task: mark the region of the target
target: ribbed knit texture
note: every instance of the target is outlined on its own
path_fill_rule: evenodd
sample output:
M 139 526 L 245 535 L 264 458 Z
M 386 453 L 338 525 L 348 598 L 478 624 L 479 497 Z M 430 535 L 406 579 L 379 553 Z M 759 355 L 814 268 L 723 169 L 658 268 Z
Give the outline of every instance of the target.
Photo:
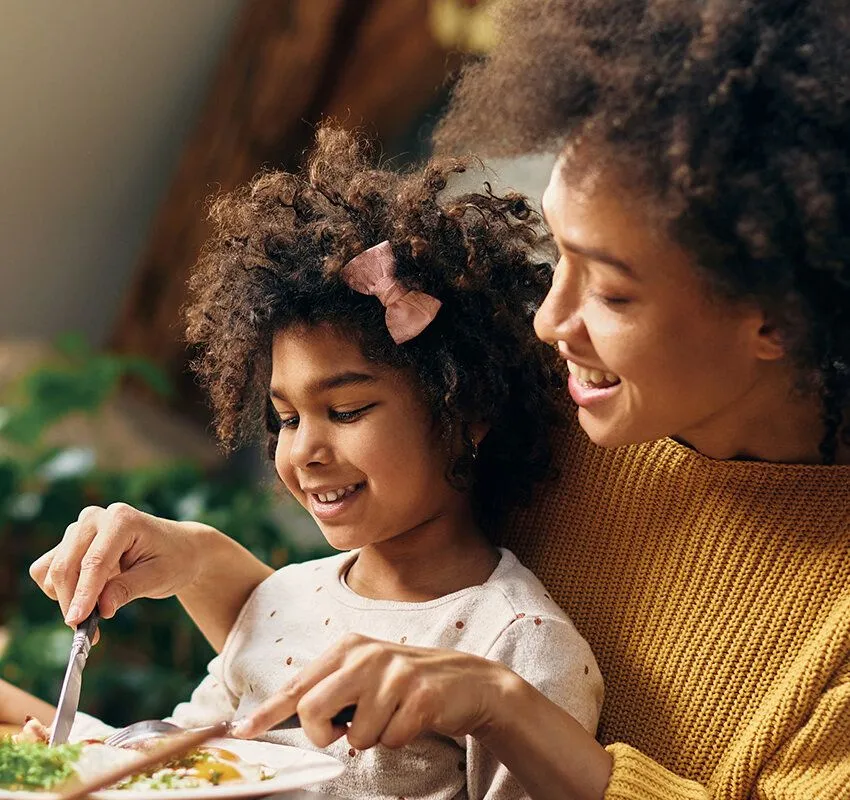
M 850 798 L 850 468 L 710 460 L 670 440 L 611 451 L 592 446 L 572 415 L 557 457 L 562 478 L 557 487 L 547 486 L 530 507 L 514 518 L 504 541 L 542 580 L 591 645 L 605 679 L 606 693 L 598 735 L 615 760 L 606 798 Z

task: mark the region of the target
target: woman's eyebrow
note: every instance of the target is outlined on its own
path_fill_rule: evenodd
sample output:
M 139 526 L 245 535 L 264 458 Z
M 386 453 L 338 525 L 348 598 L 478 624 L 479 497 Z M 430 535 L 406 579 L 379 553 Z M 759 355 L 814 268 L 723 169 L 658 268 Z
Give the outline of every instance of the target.
M 372 383 L 376 382 L 377 378 L 373 375 L 352 371 L 347 371 L 332 375 L 309 384 L 306 388 L 308 393 L 317 393 L 352 385 Z M 271 397 L 282 401 L 286 401 L 285 393 L 271 386 L 270 393 Z
M 637 281 L 638 277 L 633 267 L 621 260 L 609 254 L 604 251 L 593 248 L 582 247 L 573 243 L 562 240 L 558 240 L 561 247 L 566 250 L 582 255 L 591 260 L 609 265 L 617 269 Z
M 592 248 L 585 248 L 564 240 L 556 236 L 546 214 L 545 205 L 541 209 L 544 221 L 552 234 L 554 238 L 561 248 L 584 256 L 592 260 L 612 266 L 635 280 L 639 280 L 637 273 L 629 264 L 603 251 Z

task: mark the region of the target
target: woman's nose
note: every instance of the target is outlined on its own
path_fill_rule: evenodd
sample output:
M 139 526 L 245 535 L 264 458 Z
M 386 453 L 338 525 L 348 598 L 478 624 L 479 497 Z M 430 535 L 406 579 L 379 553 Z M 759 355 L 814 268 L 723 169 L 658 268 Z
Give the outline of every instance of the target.
M 580 291 L 574 279 L 574 275 L 566 258 L 562 257 L 559 261 L 553 276 L 552 284 L 543 302 L 535 315 L 534 324 L 536 334 L 542 341 L 553 344 L 559 341 L 567 341 L 576 337 L 584 328 L 580 306 Z
M 290 465 L 303 469 L 311 465 L 329 463 L 330 446 L 322 426 L 306 422 L 302 419 L 290 443 L 289 456 Z

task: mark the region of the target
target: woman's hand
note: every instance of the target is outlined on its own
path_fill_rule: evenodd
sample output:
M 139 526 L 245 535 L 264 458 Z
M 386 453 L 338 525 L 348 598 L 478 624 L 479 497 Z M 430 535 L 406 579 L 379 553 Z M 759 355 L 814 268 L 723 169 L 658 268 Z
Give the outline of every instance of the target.
M 611 757 L 571 715 L 549 700 L 503 664 L 456 651 L 408 647 L 352 634 L 343 638 L 234 728 L 234 736 L 253 738 L 296 711 L 306 734 L 316 746 L 325 747 L 346 733 L 351 746 L 363 750 L 379 743 L 392 749 L 406 745 L 428 730 L 455 738 L 470 735 L 479 739 L 512 773 L 534 800 L 561 800 L 565 797 L 597 799 L 603 796 L 611 771 Z M 349 704 L 358 706 L 349 729 L 333 727 L 329 719 Z
M 193 538 L 187 534 L 186 524 L 152 516 L 123 503 L 116 503 L 104 508 L 93 506 L 83 509 L 77 521 L 68 526 L 60 544 L 36 560 L 30 568 L 30 575 L 47 595 L 58 602 L 67 623 L 72 626 L 79 624 L 98 605 L 101 616 L 109 619 L 123 605 L 139 597 L 161 598 L 174 595 L 197 578 L 199 569 Z
M 30 574 L 47 595 L 58 602 L 67 623 L 73 627 L 84 620 L 97 604 L 101 617 L 110 618 L 123 605 L 138 597 L 161 598 L 176 595 L 215 650 L 220 650 L 240 610 L 250 594 L 272 571 L 238 543 L 211 527 L 195 522 L 180 522 L 152 516 L 123 503 L 116 503 L 106 507 L 87 507 L 66 530 L 61 543 L 37 560 L 30 568 Z
M 493 710 L 499 707 L 502 697 L 521 679 L 500 663 L 455 651 L 411 647 L 349 634 L 303 670 L 240 724 L 235 732 L 239 737 L 252 738 L 297 711 L 305 733 L 318 747 L 324 747 L 345 734 L 353 747 L 364 750 L 379 743 L 392 748 L 403 747 L 424 731 L 432 731 L 452 737 L 481 734 L 491 723 Z M 347 705 L 358 705 L 355 717 L 349 728 L 334 728 L 328 720 Z

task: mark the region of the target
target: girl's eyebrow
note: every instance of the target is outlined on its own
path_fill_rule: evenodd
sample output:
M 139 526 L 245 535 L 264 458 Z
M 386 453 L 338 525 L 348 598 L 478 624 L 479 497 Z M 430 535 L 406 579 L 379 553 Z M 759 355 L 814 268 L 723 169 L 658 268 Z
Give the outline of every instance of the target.
M 310 384 L 306 387 L 306 391 L 312 394 L 331 390 L 351 385 L 373 383 L 377 381 L 376 377 L 367 373 L 363 373 L 351 371 L 348 371 L 332 375 Z M 286 401 L 285 393 L 271 386 L 270 393 L 271 397 L 282 401 Z

